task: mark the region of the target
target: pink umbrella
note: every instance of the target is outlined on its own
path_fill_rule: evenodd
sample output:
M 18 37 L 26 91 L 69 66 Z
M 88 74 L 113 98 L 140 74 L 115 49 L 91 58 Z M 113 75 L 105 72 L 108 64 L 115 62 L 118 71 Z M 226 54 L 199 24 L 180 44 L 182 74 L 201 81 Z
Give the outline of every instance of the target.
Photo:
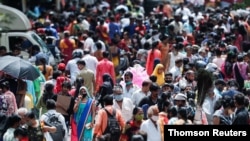
M 133 81 L 132 79 L 133 84 L 138 86 L 140 89 L 142 86 L 142 82 L 147 79 L 149 78 L 149 77 L 145 69 L 145 68 L 138 64 L 134 65 L 136 66 L 130 67 L 126 70 L 124 72 L 122 76 L 124 79 L 124 74 L 129 71 L 130 72 L 133 74 Z M 121 81 L 120 84 L 123 85 L 126 83 L 123 81 Z

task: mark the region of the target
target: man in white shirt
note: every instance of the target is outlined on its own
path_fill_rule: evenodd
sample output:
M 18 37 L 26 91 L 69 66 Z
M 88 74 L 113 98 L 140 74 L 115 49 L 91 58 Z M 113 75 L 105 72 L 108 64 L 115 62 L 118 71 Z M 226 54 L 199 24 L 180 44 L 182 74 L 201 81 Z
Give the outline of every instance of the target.
M 81 59 L 83 57 L 83 53 L 81 49 L 76 49 L 78 50 L 74 50 L 72 54 L 73 59 L 69 60 L 66 66 L 66 69 L 65 69 L 68 75 L 69 73 L 70 75 L 70 79 L 72 85 L 75 81 L 76 79 L 76 78 L 79 73 L 79 70 L 77 65 L 77 61 Z
M 52 99 L 48 99 L 46 102 L 46 106 L 48 110 L 47 112 L 42 115 L 41 114 L 40 121 L 44 121 L 46 125 L 47 120 L 48 122 L 49 116 L 50 115 L 55 114 L 59 121 L 62 125 L 65 132 L 64 139 L 63 141 L 66 141 L 67 139 L 68 132 L 67 127 L 66 125 L 64 116 L 60 113 L 59 113 L 55 110 L 56 108 L 56 102 Z
M 176 59 L 181 58 L 183 59 L 185 56 L 184 54 L 180 52 L 184 46 L 183 43 L 179 43 L 177 44 L 173 44 L 172 50 L 173 51 L 169 52 L 168 57 L 168 61 L 166 67 L 165 73 L 166 73 L 172 68 L 176 65 L 175 64 Z
M 180 3 L 179 7 L 180 6 L 181 7 L 177 9 L 175 13 L 176 14 L 180 14 L 184 17 L 185 15 L 187 17 L 191 15 L 191 13 L 190 9 L 185 6 L 184 3 Z
M 92 31 L 88 31 L 88 35 L 86 36 L 88 36 L 84 42 L 83 50 L 85 49 L 89 49 L 92 53 L 92 50 L 94 50 L 95 45 L 94 41 L 92 37 L 94 33 Z
M 161 135 L 160 130 L 161 132 L 159 121 L 159 111 L 156 105 L 152 105 L 154 106 L 150 106 L 147 112 L 148 118 L 147 120 L 143 121 L 143 122 L 140 127 L 140 131 L 142 134 L 146 134 L 147 136 L 147 141 L 161 141 L 162 139 L 161 140 Z
M 123 93 L 124 97 L 126 97 L 132 100 L 132 97 L 133 93 L 139 89 L 137 85 L 133 84 L 132 79 L 133 81 L 133 76 L 132 72 L 128 71 L 126 72 L 125 72 L 124 76 L 124 80 L 125 84 L 123 86 Z
M 173 21 L 169 24 L 174 26 L 174 30 L 175 34 L 180 35 L 178 34 L 182 34 L 183 28 L 183 23 L 181 21 L 181 15 L 176 13 L 174 16 L 174 21 Z
M 92 56 L 95 52 L 96 50 L 97 52 L 97 45 L 95 44 L 100 43 L 101 45 L 101 49 L 103 52 L 106 51 L 106 47 L 105 43 L 101 40 L 100 39 L 98 35 L 94 35 L 93 38 L 94 43 L 95 43 L 94 47 L 91 51 L 90 53 Z
M 132 117 L 133 114 L 132 114 L 134 107 L 132 100 L 123 96 L 123 92 L 122 87 L 120 84 L 116 85 L 115 84 L 113 91 L 114 100 L 113 101 L 113 107 L 116 109 L 120 110 L 122 115 L 122 117 L 126 123 L 128 121 L 133 118 Z
M 138 90 L 133 94 L 132 95 L 132 100 L 134 105 L 138 106 L 138 105 L 142 98 L 146 97 L 146 96 L 150 95 L 150 93 L 149 89 L 151 83 L 153 83 L 149 80 L 144 80 L 142 83 L 142 88 Z
M 86 64 L 87 69 L 89 69 L 93 71 L 96 76 L 96 70 L 98 62 L 97 58 L 94 56 L 90 55 L 90 50 L 86 48 L 85 50 L 84 48 L 84 55 L 82 59 L 83 60 L 87 63 Z
M 182 75 L 181 68 L 181 67 L 183 64 L 183 59 L 181 58 L 179 58 L 175 60 L 175 66 L 171 68 L 169 72 L 172 73 L 174 82 L 178 82 Z
M 213 87 L 211 88 L 210 89 L 207 94 L 202 105 L 202 110 L 205 112 L 208 124 L 210 125 L 213 124 L 213 117 L 214 111 L 214 107 L 216 103 L 222 96 L 218 94 L 216 94 L 214 93 L 214 89 Z

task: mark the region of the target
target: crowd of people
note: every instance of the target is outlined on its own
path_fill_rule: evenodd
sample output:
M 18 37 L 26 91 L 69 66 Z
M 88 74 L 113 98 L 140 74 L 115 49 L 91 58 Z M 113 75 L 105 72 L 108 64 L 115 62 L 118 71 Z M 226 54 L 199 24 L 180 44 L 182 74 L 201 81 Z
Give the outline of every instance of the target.
M 15 140 L 24 141 L 51 141 L 59 131 L 59 127 L 48 123 L 51 115 L 56 114 L 63 129 L 63 140 L 80 141 L 104 140 L 117 141 L 164 141 L 164 125 L 246 125 L 250 124 L 249 115 L 250 81 L 250 14 L 232 13 L 231 7 L 222 8 L 218 7 L 211 8 L 196 2 L 185 0 L 173 6 L 170 2 L 161 2 L 146 16 L 141 0 L 130 0 L 113 2 L 98 0 L 93 4 L 83 3 L 76 5 L 75 1 L 69 1 L 60 13 L 50 9 L 36 5 L 34 6 L 40 10 L 26 13 L 30 19 L 34 30 L 46 43 L 57 62 L 56 66 L 49 64 L 46 56 L 41 53 L 37 45 L 30 45 L 29 50 L 30 56 L 29 60 L 39 71 L 40 75 L 35 81 L 18 79 L 11 76 L 6 72 L 1 72 L 0 91 L 0 141 L 11 141 Z M 20 57 L 23 44 L 16 44 L 11 52 L 6 52 L 6 47 L 0 46 L 0 56 L 10 55 Z M 119 131 L 111 130 L 111 126 L 117 126 Z

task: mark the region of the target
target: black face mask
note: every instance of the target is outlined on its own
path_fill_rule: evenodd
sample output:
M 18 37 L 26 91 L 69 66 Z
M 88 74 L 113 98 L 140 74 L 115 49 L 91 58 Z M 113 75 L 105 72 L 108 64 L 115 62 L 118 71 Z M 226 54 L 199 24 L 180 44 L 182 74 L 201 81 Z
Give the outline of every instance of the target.
M 166 83 L 172 83 L 172 80 L 165 80 Z
M 192 83 L 194 81 L 187 78 L 186 80 L 190 83 Z
M 83 99 L 84 98 L 87 96 L 87 93 L 81 94 Z

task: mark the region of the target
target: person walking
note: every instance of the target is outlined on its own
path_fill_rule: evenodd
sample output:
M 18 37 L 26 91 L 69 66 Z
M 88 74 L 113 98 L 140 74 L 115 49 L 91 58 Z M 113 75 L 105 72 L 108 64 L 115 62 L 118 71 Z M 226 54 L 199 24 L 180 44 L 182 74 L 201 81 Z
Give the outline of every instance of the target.
M 111 75 L 113 82 L 116 82 L 115 75 L 115 71 L 114 64 L 108 59 L 109 57 L 109 52 L 105 51 L 104 53 L 103 51 L 103 58 L 102 60 L 98 62 L 96 70 L 96 91 L 100 90 L 99 89 L 99 88 L 103 82 L 102 77 L 104 73 L 107 73 Z
M 104 140 L 111 137 L 110 135 L 110 133 L 105 132 L 108 126 L 108 114 L 106 113 L 108 112 L 111 113 L 115 110 L 115 118 L 116 118 L 119 124 L 121 131 L 124 128 L 125 124 L 125 123 L 124 119 L 123 119 L 120 111 L 112 107 L 113 103 L 113 96 L 111 95 L 106 95 L 103 100 L 104 100 L 104 104 L 105 106 L 104 108 L 99 110 L 97 114 L 97 116 L 94 128 L 94 137 L 95 139 Z M 112 141 L 117 141 L 120 139 L 112 140 L 112 137 L 111 140 Z M 105 111 L 107 110 L 107 112 Z M 119 138 L 118 136 L 117 138 Z
M 82 86 L 79 91 L 79 93 L 78 97 L 74 106 L 75 120 L 77 124 L 77 137 L 79 141 L 92 141 L 93 136 L 92 135 L 93 128 L 94 124 L 96 110 L 95 112 L 95 100 L 92 99 L 90 94 L 85 86 Z

